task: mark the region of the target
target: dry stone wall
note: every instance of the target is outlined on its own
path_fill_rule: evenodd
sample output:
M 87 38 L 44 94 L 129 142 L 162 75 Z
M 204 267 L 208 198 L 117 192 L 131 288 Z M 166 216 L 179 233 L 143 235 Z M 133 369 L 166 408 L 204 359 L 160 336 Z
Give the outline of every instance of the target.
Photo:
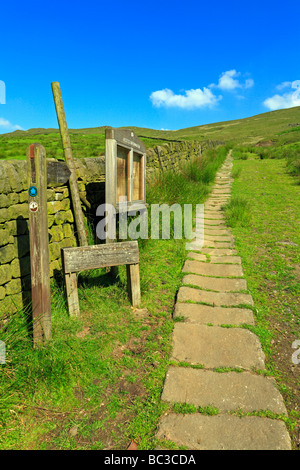
M 29 217 L 28 210 L 27 162 L 18 160 L 0 161 L 0 311 L 8 314 L 26 306 L 30 301 L 31 283 L 28 221 Z M 56 187 L 47 187 L 48 203 L 49 248 L 50 260 L 50 273 L 51 277 L 61 273 L 61 248 L 77 246 L 77 239 L 71 200 L 68 185 Z M 104 157 L 93 158 L 75 159 L 75 166 L 83 210 L 87 218 L 95 216 L 97 206 L 105 201 L 105 161 Z M 173 142 L 147 150 L 147 180 L 155 171 L 176 170 L 182 162 L 199 155 L 200 147 L 199 142 Z
M 0 161 L 0 312 L 10 313 L 17 310 L 30 302 L 31 281 L 30 270 L 29 235 L 28 224 L 29 215 L 28 211 L 27 161 Z M 61 248 L 77 246 L 77 241 L 71 200 L 68 186 L 61 186 L 57 187 L 47 187 L 49 240 L 50 270 L 51 277 L 61 271 Z M 75 161 L 76 170 L 80 194 L 83 201 L 82 207 L 86 215 L 104 201 L 105 158 L 88 158 Z
M 150 178 L 154 171 L 173 170 L 175 171 L 178 170 L 182 163 L 194 157 L 199 156 L 203 147 L 198 141 L 187 141 L 185 142 L 172 142 L 161 145 L 147 150 L 147 178 Z

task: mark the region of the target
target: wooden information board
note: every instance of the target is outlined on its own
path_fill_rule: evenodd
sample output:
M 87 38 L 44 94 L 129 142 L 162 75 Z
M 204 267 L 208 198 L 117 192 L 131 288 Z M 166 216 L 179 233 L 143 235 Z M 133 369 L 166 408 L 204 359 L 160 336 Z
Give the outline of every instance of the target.
M 105 138 L 105 162 L 106 168 L 105 187 L 106 203 L 111 204 L 115 207 L 117 212 L 119 211 L 119 204 L 126 198 L 129 212 L 132 205 L 137 208 L 139 203 L 144 205 L 146 202 L 145 180 L 146 176 L 146 149 L 143 143 L 138 138 L 132 130 L 115 129 L 106 129 Z

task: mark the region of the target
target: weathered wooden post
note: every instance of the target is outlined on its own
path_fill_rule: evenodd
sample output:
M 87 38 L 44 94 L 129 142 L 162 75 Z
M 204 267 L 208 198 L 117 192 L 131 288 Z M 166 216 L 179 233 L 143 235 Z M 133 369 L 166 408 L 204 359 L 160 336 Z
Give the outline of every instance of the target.
M 66 162 L 71 173 L 69 180 L 71 194 L 75 218 L 75 220 L 80 246 L 87 246 L 88 244 L 81 205 L 80 198 L 72 152 L 69 134 L 65 114 L 62 97 L 60 86 L 59 82 L 53 82 L 51 83 L 53 94 L 59 126 L 62 139 L 64 155 Z
M 29 225 L 30 247 L 31 271 L 32 305 L 33 331 L 33 340 L 35 345 L 43 341 L 51 339 L 51 312 L 50 289 L 49 247 L 48 222 L 47 199 L 47 172 L 46 155 L 44 147 L 39 144 L 31 144 L 27 150 L 27 165 L 29 200 Z

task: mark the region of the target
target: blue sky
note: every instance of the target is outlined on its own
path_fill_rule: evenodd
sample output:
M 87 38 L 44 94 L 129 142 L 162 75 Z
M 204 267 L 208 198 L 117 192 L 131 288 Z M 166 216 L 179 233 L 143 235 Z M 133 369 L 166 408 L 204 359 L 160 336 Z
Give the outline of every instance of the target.
M 0 2 L 0 37 L 1 41 L 0 70 L 0 134 L 19 129 L 58 127 L 51 89 L 51 81 L 60 81 L 69 128 L 95 127 L 105 125 L 118 126 L 135 126 L 159 129 L 177 129 L 226 120 L 238 119 L 273 110 L 300 105 L 300 60 L 299 56 L 300 30 L 299 25 L 300 1 L 253 0 L 249 2 L 216 0 L 211 2 L 189 0 L 181 1 L 92 1 L 30 1 Z

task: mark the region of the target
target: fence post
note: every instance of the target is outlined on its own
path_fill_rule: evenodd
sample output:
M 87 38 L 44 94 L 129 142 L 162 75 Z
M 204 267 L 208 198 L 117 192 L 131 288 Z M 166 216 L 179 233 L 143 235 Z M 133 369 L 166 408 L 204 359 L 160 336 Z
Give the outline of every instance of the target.
M 47 174 L 46 155 L 44 147 L 39 144 L 31 144 L 27 150 L 27 167 L 29 199 L 29 226 L 30 248 L 31 276 L 32 302 L 33 336 L 33 340 L 35 345 L 43 341 L 51 339 L 51 311 L 50 288 L 49 246 L 48 223 L 47 198 Z
M 87 246 L 88 244 L 81 205 L 80 198 L 72 152 L 69 134 L 65 114 L 62 97 L 60 86 L 59 82 L 53 82 L 51 83 L 53 94 L 59 126 L 62 139 L 64 155 L 67 164 L 71 173 L 69 180 L 71 194 L 76 224 L 80 246 Z

